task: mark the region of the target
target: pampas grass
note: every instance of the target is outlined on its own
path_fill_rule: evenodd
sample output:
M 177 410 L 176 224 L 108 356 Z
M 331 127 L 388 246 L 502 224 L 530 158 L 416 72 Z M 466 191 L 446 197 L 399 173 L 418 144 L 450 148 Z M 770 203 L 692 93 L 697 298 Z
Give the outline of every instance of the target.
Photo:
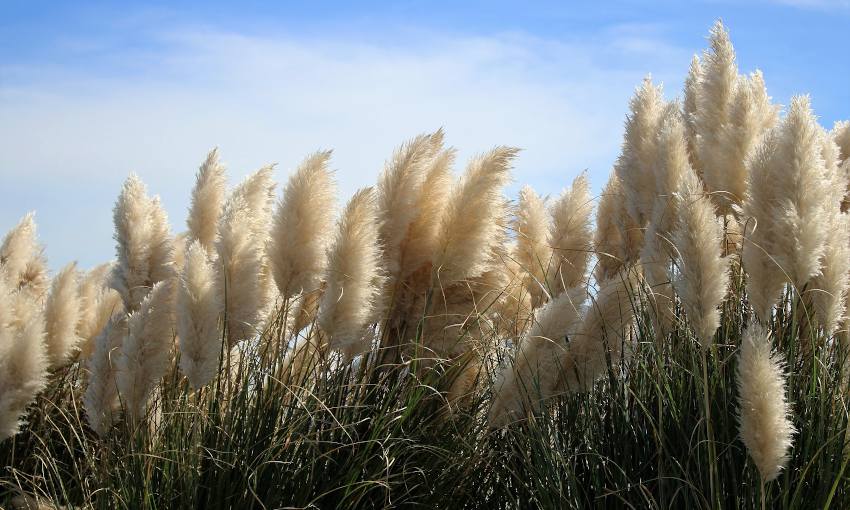
M 209 153 L 197 172 L 195 185 L 192 192 L 191 203 L 187 219 L 188 235 L 189 240 L 197 240 L 209 254 L 213 252 L 218 223 L 224 201 L 226 182 L 225 170 L 219 161 L 218 149 L 214 148 Z
M 627 508 L 847 507 L 850 500 L 847 339 L 850 232 L 845 127 L 821 128 L 805 98 L 796 98 L 779 121 L 760 73 L 738 76 L 729 35 L 719 23 L 712 31 L 710 51 L 692 62 L 682 99 L 664 100 L 659 87 L 645 81 L 631 102 L 622 150 L 594 214 L 589 175 L 580 174 L 564 194 L 548 200 L 525 186 L 513 204 L 505 190 L 517 150 L 501 146 L 475 157 L 456 181 L 442 129 L 403 143 L 387 161 L 376 187 L 357 191 L 337 219 L 329 151 L 313 153 L 297 164 L 275 208 L 273 166 L 254 172 L 227 195 L 217 151 L 212 151 L 196 175 L 186 232 L 172 235 L 162 206 L 133 175 L 125 183 L 114 210 L 118 260 L 79 274 L 73 264 L 50 275 L 29 215 L 0 244 L 0 505 L 7 506 L 21 493 L 56 507 L 270 508 L 455 507 L 468 508 Z
M 116 365 L 116 382 L 119 396 L 129 419 L 133 422 L 138 422 L 148 408 L 148 402 L 160 378 L 164 376 L 169 364 L 174 339 L 172 323 L 173 324 L 172 281 L 156 283 L 139 308 L 128 316 L 127 323 L 128 334 L 118 349 L 118 357 Z
M 187 377 L 192 388 L 202 388 L 214 378 L 219 368 L 219 357 L 222 346 L 222 335 L 218 325 L 221 308 L 221 295 L 217 285 L 215 269 L 208 259 L 207 253 L 201 241 L 195 240 L 189 246 L 177 293 L 176 312 L 176 326 L 179 339 L 180 359 L 180 369 Z
M 547 300 L 545 287 L 546 277 L 546 270 L 554 253 L 547 242 L 547 237 L 549 230 L 549 218 L 544 201 L 535 192 L 530 186 L 525 186 L 520 190 L 514 227 L 516 234 L 516 242 L 514 250 L 516 262 L 523 273 L 524 286 L 525 290 L 531 297 L 531 306 L 535 308 L 539 306 Z
M 499 381 L 495 383 L 493 403 L 489 413 L 489 422 L 491 426 L 502 426 L 519 418 L 524 406 L 536 408 L 539 401 L 551 399 L 555 392 L 561 372 L 564 368 L 560 364 L 568 346 L 567 341 L 581 321 L 581 308 L 586 298 L 586 289 L 579 287 L 563 293 L 548 303 L 536 313 L 530 330 L 522 339 L 513 364 L 505 368 Z
M 44 329 L 43 318 L 35 302 L 27 295 L 13 289 L 5 280 L 5 268 L 0 268 L 0 442 L 15 435 L 18 431 L 27 407 L 45 386 L 48 366 L 48 361 L 44 344 Z
M 517 149 L 506 147 L 498 147 L 474 158 L 469 164 L 465 173 L 455 185 L 447 202 L 437 239 L 437 251 L 434 264 L 442 282 L 453 282 L 482 275 L 488 269 L 489 255 L 500 241 L 500 232 L 505 226 L 505 204 L 500 191 L 507 182 L 512 161 L 518 153 Z
M 593 229 L 592 224 L 593 203 L 590 192 L 587 176 L 583 173 L 576 178 L 569 189 L 564 191 L 553 205 L 551 212 L 552 220 L 548 236 L 548 245 L 552 252 L 552 256 L 548 263 L 546 275 L 547 290 L 556 297 L 566 290 L 577 286 L 586 280 L 588 264 L 592 250 Z
M 789 418 L 790 408 L 785 395 L 785 384 L 784 364 L 779 356 L 772 352 L 769 333 L 763 326 L 753 324 L 746 330 L 739 354 L 737 373 L 739 400 L 740 435 L 764 482 L 769 482 L 777 478 L 783 468 L 787 465 L 789 452 L 796 430 Z
M 715 210 L 712 202 L 705 194 L 701 183 L 693 171 L 689 168 L 685 172 L 677 197 L 679 216 L 672 235 L 673 244 L 677 252 L 680 275 L 673 283 L 689 322 L 701 344 L 706 347 L 711 345 L 716 330 L 720 324 L 720 316 L 719 307 L 727 292 L 729 284 L 729 261 L 721 255 L 723 234 L 721 225 L 715 220 Z
M 87 360 L 86 367 L 88 374 L 88 384 L 82 399 L 88 423 L 92 430 L 100 436 L 104 436 L 115 421 L 119 403 L 116 379 L 117 366 L 121 348 L 128 332 L 127 319 L 125 315 L 113 315 L 95 339 L 92 354 Z
M 269 246 L 269 258 L 273 276 L 282 299 L 286 300 L 302 292 L 310 292 L 319 288 L 327 260 L 327 250 L 331 241 L 335 194 L 335 184 L 328 168 L 331 153 L 326 151 L 312 154 L 305 159 L 290 178 L 276 211 Z
M 44 307 L 46 352 L 49 363 L 52 368 L 62 366 L 72 355 L 80 340 L 77 334 L 77 327 L 80 316 L 80 300 L 78 288 L 76 263 L 71 263 L 61 270 L 54 278 Z
M 356 192 L 342 213 L 337 229 L 337 233 L 329 253 L 326 276 L 327 286 L 319 306 L 318 322 L 328 339 L 328 348 L 340 351 L 349 358 L 367 350 L 370 344 L 366 329 L 367 325 L 377 319 L 380 303 L 380 291 L 383 284 L 383 276 L 380 264 L 381 251 L 378 241 L 377 205 L 374 192 L 370 187 Z

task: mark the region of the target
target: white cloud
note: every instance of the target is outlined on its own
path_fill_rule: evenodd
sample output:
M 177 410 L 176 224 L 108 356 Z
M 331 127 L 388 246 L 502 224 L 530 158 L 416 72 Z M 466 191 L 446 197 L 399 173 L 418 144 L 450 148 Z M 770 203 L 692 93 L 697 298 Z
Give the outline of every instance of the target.
M 542 40 L 515 33 L 479 38 L 417 33 L 396 46 L 369 44 L 352 37 L 299 38 L 283 36 L 251 36 L 204 30 L 176 30 L 158 34 L 156 48 L 111 55 L 107 69 L 34 66 L 0 69 L 0 75 L 11 77 L 0 89 L 0 171 L 7 201 L 0 205 L 0 229 L 7 229 L 27 210 L 36 209 L 53 267 L 76 257 L 85 267 L 112 256 L 110 207 L 125 175 L 133 170 L 166 202 L 175 230 L 181 230 L 195 169 L 211 146 L 219 145 L 233 182 L 266 162 L 279 162 L 277 177 L 281 182 L 302 157 L 318 148 L 334 148 L 334 163 L 344 194 L 371 183 L 395 145 L 417 133 L 445 126 L 449 142 L 461 149 L 460 167 L 469 155 L 502 143 L 524 148 L 516 167 L 516 181 L 534 185 L 544 193 L 556 193 L 587 167 L 596 187 L 601 186 L 618 149 L 628 97 L 646 72 L 668 85 L 668 95 L 675 95 L 688 64 L 689 53 L 628 27 L 619 27 L 588 43 Z

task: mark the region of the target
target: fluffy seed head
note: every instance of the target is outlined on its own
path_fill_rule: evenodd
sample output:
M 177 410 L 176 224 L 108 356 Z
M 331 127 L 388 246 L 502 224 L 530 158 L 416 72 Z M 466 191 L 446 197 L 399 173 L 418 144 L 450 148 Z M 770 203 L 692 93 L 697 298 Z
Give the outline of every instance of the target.
M 219 357 L 222 345 L 222 335 L 219 329 L 219 317 L 221 305 L 215 270 L 209 260 L 204 246 L 197 239 L 188 248 L 185 265 L 180 280 L 177 296 L 177 330 L 179 338 L 180 358 L 180 368 L 187 377 L 193 388 L 201 388 L 214 378 L 219 365 Z
M 530 186 L 525 186 L 520 191 L 514 223 L 514 228 L 516 235 L 516 244 L 514 250 L 514 257 L 522 272 L 526 290 L 531 297 L 533 308 L 539 306 L 546 301 L 544 288 L 546 275 L 546 270 L 552 256 L 552 250 L 548 242 L 549 226 L 549 218 L 544 201 L 535 192 Z
M 505 224 L 506 205 L 500 189 L 508 182 L 512 159 L 518 154 L 518 148 L 498 147 L 472 159 L 466 171 L 452 191 L 446 206 L 438 236 L 435 265 L 439 272 L 441 281 L 447 283 L 478 276 L 488 269 L 488 258 L 493 248 L 499 244 Z
M 64 268 L 54 277 L 49 294 L 46 300 L 44 307 L 46 337 L 46 352 L 50 366 L 54 368 L 59 367 L 67 361 L 75 351 L 80 340 L 77 334 L 77 327 L 80 316 L 80 300 L 77 283 L 77 276 L 76 263 L 71 263 Z
M 99 436 L 104 436 L 114 422 L 118 403 L 118 389 L 116 383 L 116 373 L 120 349 L 127 335 L 127 324 L 126 315 L 113 315 L 95 339 L 93 351 L 86 364 L 88 375 L 88 383 L 83 399 L 83 403 L 89 425 Z
M 214 148 L 208 154 L 196 175 L 196 183 L 193 189 L 187 224 L 189 231 L 189 240 L 197 240 L 209 253 L 213 252 L 216 237 L 218 221 L 220 216 L 225 194 L 226 179 L 224 166 L 220 164 L 218 149 Z
M 269 247 L 269 258 L 273 276 L 282 299 L 288 299 L 303 291 L 307 292 L 318 289 L 326 263 L 327 250 L 331 240 L 335 193 L 335 184 L 328 166 L 330 151 L 313 153 L 303 161 L 287 183 L 275 214 Z
M 752 324 L 745 333 L 738 360 L 737 377 L 739 396 L 739 424 L 741 437 L 763 480 L 768 482 L 776 478 L 788 462 L 788 453 L 793 441 L 795 429 L 789 418 L 790 408 L 785 396 L 785 376 L 783 372 L 783 362 L 778 354 L 772 353 L 768 330 L 757 324 Z
M 329 348 L 338 350 L 348 357 L 352 357 L 368 349 L 368 340 L 365 335 L 367 325 L 377 319 L 379 308 L 380 290 L 383 284 L 380 265 L 380 247 L 378 243 L 377 205 L 373 189 L 367 188 L 356 192 L 342 213 L 335 238 L 329 253 L 326 277 L 327 286 L 320 303 L 318 323 L 329 338 Z

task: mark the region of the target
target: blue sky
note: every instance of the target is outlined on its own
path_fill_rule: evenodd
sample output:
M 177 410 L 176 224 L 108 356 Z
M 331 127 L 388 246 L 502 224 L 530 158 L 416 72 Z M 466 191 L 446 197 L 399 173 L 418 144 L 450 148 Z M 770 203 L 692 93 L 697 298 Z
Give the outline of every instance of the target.
M 445 126 L 449 143 L 460 149 L 460 168 L 467 157 L 501 143 L 523 147 L 510 192 L 527 182 L 544 194 L 555 194 L 586 168 L 596 191 L 602 186 L 618 151 L 628 98 L 646 73 L 664 84 L 667 97 L 677 97 L 691 56 L 705 49 L 708 29 L 718 17 L 729 27 L 742 73 L 761 68 L 774 101 L 786 105 L 793 94 L 809 93 L 824 126 L 850 117 L 850 71 L 846 33 L 850 28 L 850 0 L 659 2 L 467 2 L 415 1 L 383 2 L 53 2 L 0 0 L 0 179 L 4 197 L 0 204 L 0 232 L 6 232 L 26 211 L 35 210 L 52 268 L 77 259 L 84 268 L 112 258 L 111 208 L 124 177 L 134 170 L 166 204 L 175 232 L 183 229 L 194 172 L 211 146 L 219 146 L 232 183 L 265 163 L 277 162 L 277 179 L 282 182 L 302 157 L 319 148 L 334 148 L 333 162 L 343 195 L 372 182 L 395 145 L 417 133 Z

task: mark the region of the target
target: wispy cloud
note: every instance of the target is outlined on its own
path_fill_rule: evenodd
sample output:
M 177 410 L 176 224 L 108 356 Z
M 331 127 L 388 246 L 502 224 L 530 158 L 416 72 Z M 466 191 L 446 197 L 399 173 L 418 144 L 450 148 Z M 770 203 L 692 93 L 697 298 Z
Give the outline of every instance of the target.
M 181 230 L 194 171 L 210 147 L 219 145 L 233 181 L 266 162 L 279 162 L 277 176 L 281 181 L 303 156 L 319 148 L 334 148 L 333 166 L 346 194 L 372 181 L 395 145 L 416 133 L 445 126 L 449 142 L 461 148 L 461 160 L 498 143 L 523 147 L 515 176 L 547 192 L 556 192 L 586 167 L 597 185 L 604 181 L 619 144 L 627 99 L 644 73 L 650 71 L 676 95 L 690 53 L 639 31 L 620 26 L 605 34 L 604 42 L 568 43 L 515 34 L 474 37 L 418 33 L 394 46 L 371 44 L 353 37 L 323 36 L 319 38 L 249 35 L 211 30 L 182 28 L 157 33 L 151 45 L 109 55 L 109 61 L 98 66 L 33 65 L 0 70 L 8 79 L 0 85 L 0 115 L 14 122 L 0 122 L 0 167 L 9 199 L 0 206 L 0 229 L 8 228 L 27 209 L 39 207 L 39 221 L 55 265 L 75 256 L 88 266 L 111 254 L 110 207 L 122 179 L 134 170 L 166 201 L 175 230 Z M 78 48 L 97 47 L 98 41 L 77 41 Z

